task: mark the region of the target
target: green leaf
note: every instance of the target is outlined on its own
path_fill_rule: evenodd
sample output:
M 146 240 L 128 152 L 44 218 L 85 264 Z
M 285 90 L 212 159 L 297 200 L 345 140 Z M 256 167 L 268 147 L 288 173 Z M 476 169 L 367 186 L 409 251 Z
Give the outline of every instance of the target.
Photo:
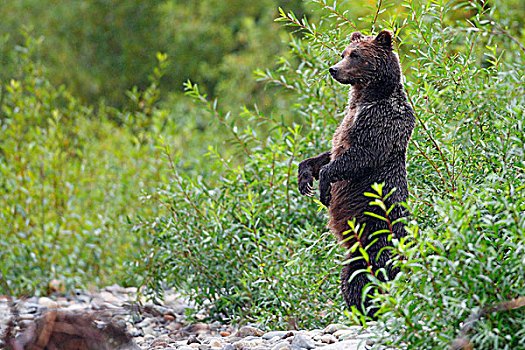
M 364 212 L 364 214 L 378 219 L 382 220 L 386 222 L 387 220 L 386 218 L 376 214 L 372 212 Z

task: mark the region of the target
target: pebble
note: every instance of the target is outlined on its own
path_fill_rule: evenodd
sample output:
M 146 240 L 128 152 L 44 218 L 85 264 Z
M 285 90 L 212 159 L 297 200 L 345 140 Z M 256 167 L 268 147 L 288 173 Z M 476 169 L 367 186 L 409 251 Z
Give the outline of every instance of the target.
M 64 310 L 72 312 L 77 311 L 83 310 L 85 307 L 81 304 L 72 304 L 64 307 Z
M 246 338 L 244 337 L 253 336 L 260 336 L 264 335 L 264 332 L 261 330 L 257 328 L 249 326 L 244 326 L 240 328 L 235 335 L 237 337 Z
M 193 343 L 197 343 L 199 344 L 202 342 L 193 335 L 188 338 L 187 343 L 189 345 Z
M 56 302 L 49 298 L 45 297 L 40 297 L 38 300 L 38 305 L 48 308 L 57 308 L 58 306 L 57 302 Z
M 219 339 L 215 338 L 211 338 L 213 339 L 210 339 L 209 346 L 213 348 L 213 347 L 217 348 L 221 348 L 223 344 L 222 343 Z
M 86 310 L 102 310 L 112 316 L 112 322 L 125 328 L 134 340 L 129 349 L 207 350 L 310 350 L 314 349 L 331 350 L 360 350 L 375 343 L 371 330 L 376 323 L 369 323 L 366 329 L 360 326 L 347 326 L 343 324 L 331 324 L 322 329 L 302 330 L 274 330 L 266 332 L 254 325 L 247 325 L 240 327 L 225 325 L 218 322 L 206 323 L 207 314 L 205 310 L 196 310 L 195 306 L 178 292 L 166 291 L 164 305 L 158 305 L 147 302 L 147 298 L 142 298 L 144 307 L 135 314 L 129 307 L 137 298 L 137 289 L 133 287 L 127 288 L 113 285 L 96 292 L 77 290 L 48 297 L 33 297 L 18 300 L 9 296 L 0 296 L 0 333 L 6 327 L 12 311 L 9 306 L 12 301 L 18 305 L 19 319 L 15 333 L 20 330 L 19 325 L 30 326 L 44 311 L 53 308 L 68 312 L 76 312 Z M 186 318 L 186 309 L 192 309 L 198 311 L 194 318 L 201 321 L 192 324 Z
M 144 329 L 145 328 L 151 324 L 153 320 L 149 318 L 145 318 L 145 319 L 135 325 L 136 328 L 140 328 Z
M 166 329 L 172 332 L 180 330 L 182 328 L 182 324 L 178 322 L 171 322 L 173 323 L 169 323 L 166 327 Z
M 342 338 L 346 338 L 354 336 L 357 334 L 354 330 L 348 329 L 343 329 L 339 330 L 334 333 L 333 332 L 333 336 L 339 339 Z
M 331 343 L 335 343 L 339 340 L 336 337 L 331 334 L 326 334 L 322 336 L 321 335 L 320 339 L 322 343 L 333 344 Z
M 155 331 L 155 327 L 149 326 L 148 327 L 144 327 L 143 330 L 144 334 L 149 335 L 154 335 L 158 332 Z
M 163 317 L 164 321 L 169 322 L 173 321 L 175 320 L 175 316 L 169 314 L 165 314 Z
M 327 334 L 332 334 L 339 330 L 344 329 L 348 329 L 348 327 L 344 325 L 340 324 L 332 324 L 328 326 L 323 330 L 323 333 Z
M 265 340 L 261 338 L 258 340 L 240 340 L 232 344 L 235 348 L 241 350 L 248 349 L 252 349 L 256 348 L 260 345 L 262 345 Z
M 20 315 L 19 319 L 22 320 L 34 320 L 35 316 L 34 314 L 23 314 L 21 315 Z
M 274 345 L 271 349 L 272 350 L 291 350 L 290 344 L 289 342 L 285 340 L 286 341 L 281 341 Z

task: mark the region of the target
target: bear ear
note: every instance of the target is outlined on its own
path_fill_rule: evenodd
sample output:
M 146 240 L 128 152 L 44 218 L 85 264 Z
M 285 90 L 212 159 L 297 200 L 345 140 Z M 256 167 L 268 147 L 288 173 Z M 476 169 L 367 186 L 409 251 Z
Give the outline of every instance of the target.
M 351 42 L 358 41 L 362 39 L 363 37 L 363 35 L 359 32 L 353 32 L 351 35 Z
M 384 47 L 391 48 L 392 48 L 392 35 L 390 31 L 384 30 L 379 33 L 374 40 L 375 42 Z

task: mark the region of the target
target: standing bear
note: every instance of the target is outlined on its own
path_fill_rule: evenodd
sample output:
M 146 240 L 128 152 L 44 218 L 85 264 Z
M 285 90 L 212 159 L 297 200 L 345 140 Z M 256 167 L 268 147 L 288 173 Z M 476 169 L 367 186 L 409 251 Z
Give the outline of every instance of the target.
M 332 149 L 313 158 L 306 159 L 299 164 L 298 175 L 299 192 L 312 197 L 313 179 L 319 180 L 320 201 L 329 208 L 329 226 L 345 247 L 350 248 L 357 241 L 347 222 L 353 220 L 364 229 L 360 239 L 363 247 L 367 247 L 373 240 L 378 239 L 367 251 L 373 271 L 384 269 L 391 280 L 398 273 L 388 262 L 390 258 L 389 250 L 383 248 L 391 246 L 389 239 L 389 223 L 408 215 L 399 203 L 407 200 L 408 194 L 406 172 L 406 151 L 415 123 L 414 113 L 409 103 L 401 81 L 402 74 L 399 59 L 392 46 L 392 34 L 383 30 L 376 37 L 363 35 L 358 32 L 352 34 L 350 43 L 342 53 L 340 62 L 329 68 L 330 75 L 339 83 L 350 85 L 348 109 L 344 118 L 332 137 Z M 348 308 L 355 306 L 364 313 L 373 316 L 377 309 L 372 308 L 368 297 L 363 298 L 363 291 L 369 280 L 365 273 L 357 274 L 349 281 L 355 271 L 367 269 L 367 262 L 363 259 L 351 259 L 360 254 L 358 250 L 347 257 L 352 261 L 344 266 L 341 276 L 341 289 Z M 394 209 L 388 214 L 389 222 L 364 213 L 368 211 L 385 217 L 385 213 L 377 206 L 368 205 L 373 199 L 364 195 L 374 183 L 383 183 L 383 195 L 395 190 L 385 201 L 387 209 L 394 204 Z M 405 235 L 404 224 L 398 220 L 392 227 L 393 236 L 398 238 Z M 371 235 L 383 229 L 381 234 Z

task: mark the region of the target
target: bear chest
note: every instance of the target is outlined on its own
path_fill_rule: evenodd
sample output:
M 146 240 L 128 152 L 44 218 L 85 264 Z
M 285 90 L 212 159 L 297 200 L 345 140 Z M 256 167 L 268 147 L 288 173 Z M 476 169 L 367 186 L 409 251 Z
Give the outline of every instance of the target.
M 351 145 L 351 141 L 350 132 L 355 124 L 356 111 L 354 107 L 348 110 L 348 111 L 343 120 L 336 130 L 332 138 L 332 142 L 331 161 L 332 161 L 338 157 L 348 149 Z

